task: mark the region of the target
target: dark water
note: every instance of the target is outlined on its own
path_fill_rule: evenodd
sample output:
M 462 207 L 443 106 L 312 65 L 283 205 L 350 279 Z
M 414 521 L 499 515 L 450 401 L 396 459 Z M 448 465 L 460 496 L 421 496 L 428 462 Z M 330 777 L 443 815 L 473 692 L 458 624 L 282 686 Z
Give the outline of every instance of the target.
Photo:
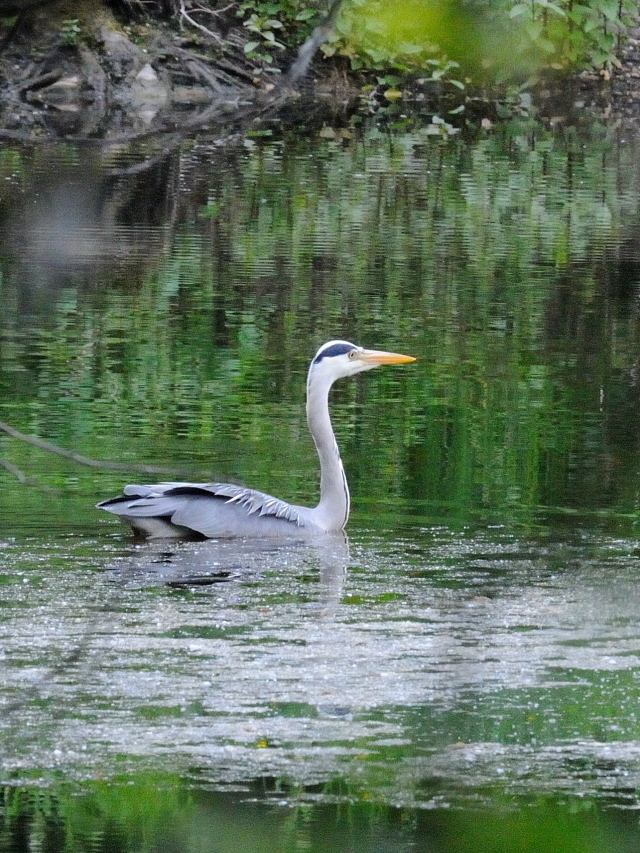
M 304 421 L 304 376 L 317 345 L 336 336 L 417 356 L 417 364 L 377 371 L 335 387 L 331 406 L 355 505 L 347 536 L 312 545 L 235 542 L 134 545 L 123 527 L 92 505 L 147 474 L 91 467 L 7 436 L 0 439 L 0 661 L 2 668 L 0 850 L 457 850 L 637 850 L 640 778 L 638 524 L 639 181 L 636 140 L 595 125 L 550 131 L 534 124 L 508 124 L 478 138 L 435 139 L 410 123 L 363 126 L 344 132 L 274 128 L 271 136 L 195 143 L 144 166 L 140 158 L 68 148 L 1 151 L 0 419 L 88 459 L 171 467 L 173 476 L 237 480 L 305 504 L 317 498 L 317 465 Z

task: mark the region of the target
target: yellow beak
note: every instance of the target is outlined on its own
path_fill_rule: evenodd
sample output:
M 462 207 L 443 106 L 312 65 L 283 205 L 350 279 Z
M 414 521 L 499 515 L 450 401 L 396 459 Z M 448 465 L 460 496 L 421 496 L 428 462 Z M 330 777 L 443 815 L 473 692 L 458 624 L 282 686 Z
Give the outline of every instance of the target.
M 372 365 L 388 365 L 414 362 L 416 359 L 410 356 L 396 353 L 363 349 L 359 354 L 360 359 L 365 362 Z

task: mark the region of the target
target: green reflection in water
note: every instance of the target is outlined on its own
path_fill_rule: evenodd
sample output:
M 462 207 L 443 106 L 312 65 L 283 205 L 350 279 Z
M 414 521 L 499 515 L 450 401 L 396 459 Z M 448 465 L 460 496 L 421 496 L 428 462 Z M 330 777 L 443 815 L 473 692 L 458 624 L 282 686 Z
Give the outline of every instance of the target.
M 515 126 L 470 144 L 458 139 L 435 144 L 417 130 L 392 136 L 372 127 L 348 144 L 289 139 L 223 155 L 204 148 L 171 161 L 198 202 L 169 183 L 167 215 L 185 202 L 179 217 L 153 225 L 156 241 L 162 227 L 164 246 L 159 255 L 136 256 L 138 274 L 127 284 L 118 280 L 119 261 L 70 276 L 74 244 L 60 283 L 49 274 L 46 313 L 30 274 L 51 268 L 52 245 L 34 249 L 33 223 L 24 222 L 20 246 L 7 239 L 3 253 L 0 385 L 2 417 L 21 427 L 91 456 L 172 464 L 194 475 L 241 480 L 296 501 L 312 502 L 316 495 L 316 464 L 303 413 L 304 377 L 310 355 L 323 339 L 340 336 L 413 353 L 421 359 L 415 370 L 367 376 L 362 382 L 345 382 L 335 390 L 333 409 L 359 517 L 368 521 L 382 509 L 391 525 L 410 512 L 413 523 L 468 523 L 471 518 L 531 522 L 540 507 L 584 508 L 624 515 L 635 512 L 639 454 L 634 405 L 638 329 L 636 305 L 621 293 L 628 220 L 637 216 L 640 195 L 632 149 L 596 130 L 586 137 Z M 123 477 L 93 475 L 5 439 L 3 454 L 14 464 L 68 496 L 77 493 L 79 506 L 118 487 Z M 42 164 L 32 172 L 9 157 L 14 181 L 2 215 L 9 217 L 53 178 Z M 140 244 L 138 221 L 120 233 L 130 246 Z M 39 497 L 24 495 L 30 512 L 37 511 Z
M 636 511 L 639 450 L 636 425 L 638 317 L 632 282 L 637 258 L 630 242 L 640 196 L 633 148 L 595 128 L 584 135 L 516 125 L 474 141 L 433 142 L 418 129 L 392 134 L 372 126 L 347 143 L 290 138 L 223 153 L 202 145 L 163 164 L 165 207 L 130 207 L 113 187 L 126 228 L 95 216 L 102 229 L 87 272 L 86 222 L 74 223 L 62 260 L 56 256 L 59 236 L 34 227 L 60 225 L 60 208 L 40 201 L 41 219 L 32 222 L 24 212 L 30 200 L 76 176 L 70 164 L 54 175 L 45 154 L 4 157 L 13 177 L 0 216 L 21 220 L 4 243 L 0 365 L 0 414 L 16 425 L 90 456 L 171 464 L 192 475 L 239 480 L 299 502 L 316 500 L 316 460 L 303 418 L 304 378 L 309 358 L 320 341 L 337 336 L 410 352 L 420 359 L 413 371 L 379 373 L 335 388 L 333 410 L 353 493 L 356 516 L 368 523 L 381 511 L 392 526 L 409 513 L 412 523 L 468 524 L 471 519 L 532 523 L 541 507 L 606 511 L 624 520 Z M 96 476 L 5 439 L 3 453 L 12 463 L 68 496 L 78 495 L 78 508 L 120 486 L 122 476 Z M 111 255 L 114 229 L 132 255 Z M 41 498 L 25 494 L 28 512 L 36 512 Z
M 0 798 L 0 848 L 5 853 L 20 853 L 28 849 L 44 849 L 53 852 L 79 853 L 86 850 L 125 853 L 208 851 L 255 853 L 286 851 L 392 853 L 417 849 L 439 853 L 584 853 L 620 853 L 637 849 L 638 835 L 636 822 L 624 814 L 599 811 L 588 801 L 572 800 L 571 805 L 546 798 L 522 804 L 508 798 L 488 798 L 476 812 L 433 808 L 422 810 L 395 808 L 370 801 L 366 792 L 336 781 L 322 790 L 292 791 L 285 783 L 274 781 L 247 789 L 245 793 L 217 792 L 183 786 L 173 777 L 122 780 L 120 784 L 91 783 L 78 787 L 59 785 L 47 790 L 5 787 Z M 312 805 L 313 798 L 319 794 L 335 803 Z M 307 797 L 307 803 L 294 804 L 298 796 Z

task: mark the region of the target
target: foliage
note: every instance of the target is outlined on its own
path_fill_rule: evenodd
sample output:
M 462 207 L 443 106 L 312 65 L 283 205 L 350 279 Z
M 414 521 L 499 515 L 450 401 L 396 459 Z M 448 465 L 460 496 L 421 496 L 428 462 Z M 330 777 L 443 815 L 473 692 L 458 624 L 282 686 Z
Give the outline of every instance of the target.
M 509 17 L 523 23 L 525 35 L 531 49 L 546 59 L 546 64 L 553 68 L 561 68 L 581 66 L 586 62 L 597 67 L 619 65 L 617 54 L 621 38 L 634 23 L 637 10 L 633 0 L 594 0 L 580 3 L 569 0 L 554 2 L 550 0 L 530 0 L 530 2 L 516 2 L 509 10 Z
M 63 44 L 67 47 L 76 47 L 82 32 L 80 25 L 79 19 L 68 19 L 63 21 L 60 29 L 60 33 Z
M 237 15 L 243 19 L 243 26 L 257 38 L 245 43 L 245 51 L 248 55 L 257 57 L 271 64 L 274 60 L 274 51 L 283 51 L 290 47 L 302 43 L 320 18 L 320 11 L 299 0 L 248 0 L 240 5 Z
M 434 0 L 433 4 L 418 0 L 405 0 L 393 6 L 380 0 L 351 0 L 344 7 L 333 36 L 323 49 L 326 56 L 338 54 L 348 57 L 353 68 L 372 68 L 377 69 L 394 68 L 404 71 L 424 69 L 429 60 L 446 60 L 448 54 L 457 61 L 454 41 L 465 33 L 465 53 L 475 52 L 477 36 L 462 12 L 446 0 Z
M 454 0 L 400 0 L 392 4 L 382 0 L 346 0 L 333 33 L 322 48 L 325 56 L 345 56 L 353 69 L 423 73 L 433 61 L 443 64 L 453 61 L 462 67 L 462 73 L 476 81 L 525 80 L 541 69 L 579 68 L 587 65 L 608 66 L 616 64 L 620 40 L 633 23 L 636 10 L 633 0 L 486 0 L 472 4 Z M 256 51 L 269 61 L 273 61 L 273 51 L 299 45 L 321 18 L 320 8 L 297 0 L 246 0 L 237 13 L 245 18 L 245 26 L 258 37 L 247 45 L 247 51 Z

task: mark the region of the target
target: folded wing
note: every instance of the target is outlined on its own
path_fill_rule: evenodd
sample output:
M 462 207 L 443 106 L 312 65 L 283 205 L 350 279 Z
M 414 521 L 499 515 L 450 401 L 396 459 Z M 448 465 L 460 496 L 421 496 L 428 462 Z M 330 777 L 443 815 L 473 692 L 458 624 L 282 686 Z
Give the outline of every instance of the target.
M 303 516 L 304 508 L 295 506 L 259 491 L 230 484 L 218 483 L 196 484 L 176 482 L 148 485 L 127 485 L 120 496 L 96 504 L 100 508 L 120 516 L 145 536 L 182 536 L 190 532 L 208 537 L 292 535 L 299 528 L 315 526 Z

